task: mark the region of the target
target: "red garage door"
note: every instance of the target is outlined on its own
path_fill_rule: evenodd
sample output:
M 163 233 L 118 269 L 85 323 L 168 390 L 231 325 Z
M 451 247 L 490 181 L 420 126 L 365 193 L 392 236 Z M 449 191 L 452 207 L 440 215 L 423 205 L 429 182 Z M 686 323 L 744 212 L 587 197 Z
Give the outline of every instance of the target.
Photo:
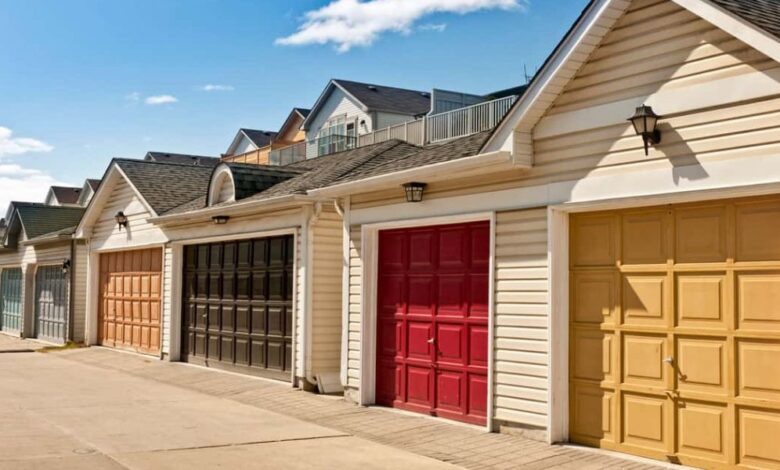
M 489 264 L 490 230 L 488 222 L 381 231 L 379 235 L 377 365 L 376 403 L 477 424 L 486 423 L 487 399 Z

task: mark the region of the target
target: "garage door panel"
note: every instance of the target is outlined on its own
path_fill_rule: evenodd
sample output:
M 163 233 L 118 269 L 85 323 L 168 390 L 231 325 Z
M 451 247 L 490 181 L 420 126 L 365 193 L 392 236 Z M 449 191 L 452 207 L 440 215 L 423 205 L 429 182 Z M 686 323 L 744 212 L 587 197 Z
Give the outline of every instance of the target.
M 612 215 L 601 215 L 591 216 L 577 217 L 572 225 L 572 261 L 579 266 L 603 266 L 614 265 L 617 259 L 616 246 L 616 230 L 617 218 Z
M 664 397 L 637 394 L 622 392 L 622 442 L 631 445 L 650 450 L 661 451 L 666 451 L 671 436 L 667 431 L 670 401 Z
M 677 262 L 684 263 L 725 262 L 727 258 L 727 210 L 723 205 L 714 207 L 680 209 L 675 212 L 676 235 L 675 240 L 675 256 Z
M 746 408 L 739 409 L 737 414 L 738 418 L 739 442 L 738 463 L 758 468 L 776 469 L 780 468 L 780 447 L 777 443 L 777 438 L 780 434 L 780 412 L 775 411 L 757 410 Z
M 676 276 L 676 317 L 677 325 L 682 327 L 701 328 L 709 328 L 724 331 L 729 328 L 728 319 L 726 313 L 726 272 L 712 273 L 680 274 Z
M 596 385 L 578 383 L 572 386 L 572 409 L 571 432 L 573 436 L 593 444 L 603 441 L 614 442 L 615 416 L 615 396 L 613 391 L 603 389 Z
M 185 301 L 185 309 L 194 307 L 206 315 L 201 319 L 183 325 L 184 335 L 194 341 L 203 343 L 203 350 L 199 344 L 182 348 L 185 360 L 237 371 L 288 379 L 291 365 L 292 323 L 292 270 L 294 253 L 291 235 L 270 238 L 198 245 L 185 250 L 186 256 L 197 256 L 196 260 L 186 260 L 184 278 L 199 283 L 201 278 L 208 279 L 208 298 L 200 296 L 199 287 L 195 288 L 195 296 L 190 295 Z M 193 292 L 192 287 L 185 292 Z
M 678 337 L 675 356 L 676 360 L 675 371 L 678 376 L 678 384 L 677 388 L 681 391 L 687 391 L 709 393 L 723 395 L 728 393 L 728 379 L 730 372 L 728 368 L 728 346 L 726 338 Z
M 676 416 L 678 443 L 677 453 L 682 456 L 707 459 L 717 463 L 724 464 L 728 462 L 730 453 L 727 434 L 729 429 L 733 429 L 733 425 L 728 422 L 729 416 L 727 407 L 721 404 L 687 401 L 678 404 L 676 408 Z
M 625 275 L 623 283 L 623 300 L 622 304 L 623 318 L 623 323 L 627 325 L 646 326 L 666 326 L 668 322 L 668 314 L 666 307 L 667 278 L 665 274 Z
M 739 397 L 773 400 L 775 406 L 780 407 L 780 341 L 772 341 L 750 340 L 746 339 L 738 341 L 737 348 L 738 387 Z
M 593 329 L 575 328 L 573 334 L 572 344 L 577 353 L 573 356 L 572 377 L 579 379 L 600 382 L 614 382 L 614 359 L 616 355 L 614 350 L 616 342 L 613 334 Z
M 669 217 L 667 211 L 654 211 L 637 214 L 627 214 L 622 219 L 622 263 L 627 264 L 665 264 L 669 256 L 669 241 L 668 237 Z
M 780 331 L 780 272 L 776 271 L 769 272 L 737 272 L 737 290 L 738 328 L 748 330 L 767 330 Z
M 377 320 L 377 403 L 474 423 L 485 423 L 487 398 L 488 315 L 490 231 L 488 223 L 480 223 L 383 231 L 379 233 Z
M 571 437 L 574 441 L 701 467 L 743 465 L 750 468 L 780 468 L 777 437 L 780 433 L 780 247 L 780 197 L 757 198 L 571 216 L 570 407 Z M 606 438 L 609 419 L 618 424 L 613 430 L 615 441 Z M 608 364 L 613 364 L 614 383 L 609 380 Z M 613 350 L 613 358 L 608 361 L 606 351 Z
M 623 365 L 623 382 L 628 384 L 643 385 L 659 388 L 665 388 L 668 369 L 664 366 L 664 358 L 668 355 L 665 336 L 638 334 L 624 334 L 623 339 L 622 355 Z
M 573 320 L 577 322 L 609 325 L 614 323 L 617 305 L 618 285 L 618 277 L 612 271 L 602 271 L 600 272 L 578 272 L 573 274 Z
M 780 201 L 775 201 L 736 204 L 736 261 L 780 261 L 780 245 L 777 241 L 777 235 L 780 231 Z

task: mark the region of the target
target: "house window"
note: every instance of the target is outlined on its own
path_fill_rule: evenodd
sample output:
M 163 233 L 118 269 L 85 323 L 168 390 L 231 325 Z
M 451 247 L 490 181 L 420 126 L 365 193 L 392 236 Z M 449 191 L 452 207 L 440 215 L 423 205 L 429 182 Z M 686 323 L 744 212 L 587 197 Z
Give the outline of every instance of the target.
M 325 155 L 338 152 L 355 147 L 356 135 L 356 128 L 354 120 L 348 123 L 345 114 L 331 119 L 325 123 L 318 133 L 318 139 L 317 143 L 319 156 Z

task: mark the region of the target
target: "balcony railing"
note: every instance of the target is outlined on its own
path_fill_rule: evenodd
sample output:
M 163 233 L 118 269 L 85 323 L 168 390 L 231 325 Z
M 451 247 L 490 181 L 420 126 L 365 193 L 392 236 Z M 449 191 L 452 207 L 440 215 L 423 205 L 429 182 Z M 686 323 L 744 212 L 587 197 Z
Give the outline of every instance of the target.
M 508 112 L 516 100 L 518 96 L 511 96 L 425 117 L 419 119 L 381 129 L 358 136 L 358 146 L 370 145 L 393 139 L 397 139 L 421 146 L 426 144 L 440 142 L 470 135 L 494 128 Z
M 357 138 L 353 136 L 341 135 L 328 135 L 316 139 L 310 140 L 306 142 L 306 158 L 313 158 L 352 149 L 357 147 Z
M 307 142 L 299 142 L 289 146 L 277 149 L 271 150 L 269 158 L 269 164 L 279 166 L 301 161 L 306 159 Z

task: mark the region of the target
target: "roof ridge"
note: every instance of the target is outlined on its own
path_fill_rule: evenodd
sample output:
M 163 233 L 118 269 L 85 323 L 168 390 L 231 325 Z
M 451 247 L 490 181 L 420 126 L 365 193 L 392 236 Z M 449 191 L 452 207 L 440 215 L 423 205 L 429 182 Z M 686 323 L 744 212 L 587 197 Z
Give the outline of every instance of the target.
M 127 158 L 114 158 L 112 162 L 122 162 L 133 163 L 150 164 L 185 167 L 186 168 L 202 168 L 211 170 L 214 168 L 202 165 L 195 165 L 190 163 L 170 162 L 153 161 L 147 160 Z M 218 159 L 216 157 L 207 157 L 211 158 Z
M 331 79 L 335 82 L 343 82 L 361 85 L 370 86 L 375 86 L 390 89 L 400 90 L 405 91 L 417 93 L 429 93 L 428 91 L 409 88 L 398 87 L 396 86 L 384 85 L 375 83 L 358 81 L 345 79 Z

